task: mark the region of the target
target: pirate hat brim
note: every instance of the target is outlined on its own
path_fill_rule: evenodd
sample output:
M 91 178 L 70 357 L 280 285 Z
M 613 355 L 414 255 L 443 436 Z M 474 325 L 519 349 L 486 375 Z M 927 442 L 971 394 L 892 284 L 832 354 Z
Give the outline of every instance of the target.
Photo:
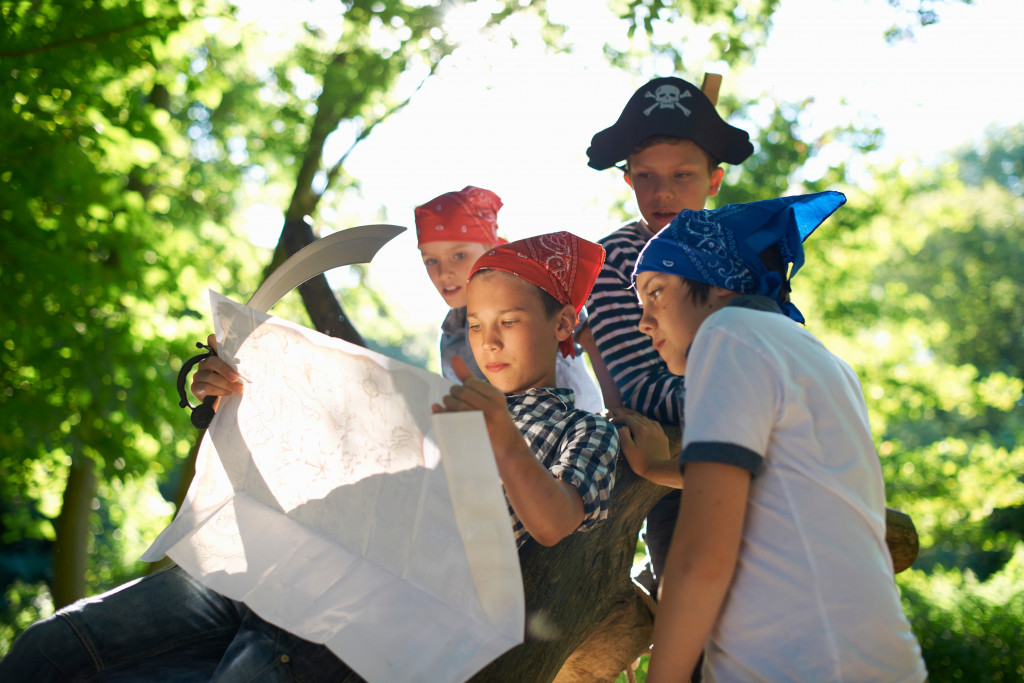
M 652 136 L 665 135 L 691 140 L 720 162 L 740 164 L 754 152 L 747 132 L 728 124 L 720 117 L 713 104 L 699 88 L 677 77 L 666 77 L 652 80 L 636 91 L 627 103 L 615 124 L 595 134 L 587 151 L 588 165 L 596 170 L 604 170 L 626 159 L 642 141 Z

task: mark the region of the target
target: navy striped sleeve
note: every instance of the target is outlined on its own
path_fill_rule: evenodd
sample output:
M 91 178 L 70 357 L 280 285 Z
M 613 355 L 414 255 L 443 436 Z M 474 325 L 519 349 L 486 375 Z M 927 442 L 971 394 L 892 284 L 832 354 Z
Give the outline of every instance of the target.
M 631 223 L 599 241 L 606 250 L 606 259 L 588 302 L 591 329 L 602 358 L 620 391 L 626 407 L 664 423 L 680 424 L 682 415 L 682 394 L 683 378 L 670 373 L 647 336 L 638 330 L 642 309 L 629 282 L 635 262 L 646 241 L 646 230 L 638 223 Z

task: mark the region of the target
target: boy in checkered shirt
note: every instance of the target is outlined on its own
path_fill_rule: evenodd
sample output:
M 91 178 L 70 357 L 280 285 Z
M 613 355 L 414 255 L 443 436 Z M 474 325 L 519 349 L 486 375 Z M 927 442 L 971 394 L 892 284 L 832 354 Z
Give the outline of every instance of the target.
M 604 262 L 604 248 L 567 232 L 555 232 L 496 246 L 484 252 L 475 262 L 468 275 L 467 323 L 469 344 L 486 381 L 476 378 L 461 357 L 452 358 L 452 370 L 462 385 L 455 387 L 437 411 L 483 410 L 499 472 L 508 500 L 518 546 L 531 537 L 545 545 L 553 545 L 573 531 L 587 529 L 606 516 L 619 444 L 616 430 L 607 419 L 575 408 L 572 390 L 557 388 L 555 376 L 556 356 L 570 357 L 576 352 L 571 333 Z M 243 391 L 236 372 L 214 355 L 199 364 L 190 389 L 198 399 Z
M 460 357 L 453 359 L 453 369 L 463 384 L 454 388 L 435 411 L 482 410 L 508 503 L 518 546 L 531 537 L 543 545 L 553 545 L 574 531 L 587 529 L 607 515 L 608 501 L 613 482 L 618 440 L 615 429 L 605 418 L 573 408 L 572 392 L 555 387 L 555 351 L 568 355 L 575 353 L 572 335 L 578 315 L 604 259 L 603 248 L 563 231 L 496 246 L 478 259 L 470 272 L 467 312 L 469 342 L 475 358 L 487 381 L 475 378 Z
M 464 384 L 454 387 L 434 412 L 482 411 L 508 503 L 517 546 L 522 547 L 531 537 L 543 545 L 553 545 L 574 531 L 587 529 L 606 517 L 618 447 L 617 431 L 605 418 L 573 408 L 572 391 L 555 387 L 555 352 L 575 353 L 571 334 L 605 256 L 602 247 L 561 231 L 496 247 L 483 255 L 471 271 L 468 304 L 469 342 L 487 381 L 473 377 L 462 358 L 453 359 L 453 369 Z M 158 680 L 178 673 L 196 678 L 227 671 L 236 680 L 278 676 L 283 680 L 352 680 L 352 670 L 325 646 L 310 642 L 260 619 L 245 605 L 221 595 L 174 567 L 71 606 L 27 630 L 0 664 L 0 680 L 86 680 L 115 665 L 121 676 Z M 190 388 L 199 399 L 242 392 L 237 373 L 215 356 L 202 362 Z M 123 626 L 125 615 L 136 615 L 137 628 Z

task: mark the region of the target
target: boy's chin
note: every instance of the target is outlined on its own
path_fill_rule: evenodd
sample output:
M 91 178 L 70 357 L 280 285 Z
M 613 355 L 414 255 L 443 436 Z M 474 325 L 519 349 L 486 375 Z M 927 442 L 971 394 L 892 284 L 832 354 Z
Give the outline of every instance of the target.
M 665 219 L 659 219 L 649 220 L 645 217 L 644 222 L 645 226 L 651 235 L 655 235 L 659 232 L 671 222 L 671 218 Z
M 489 377 L 487 377 L 489 383 L 503 393 L 507 395 L 511 395 L 523 393 L 531 387 L 528 386 L 521 386 L 517 384 L 505 382 L 499 382 Z
M 484 377 L 490 385 L 507 395 L 521 394 L 534 386 L 533 384 L 518 382 L 507 377 L 502 376 L 499 374 L 490 374 L 483 370 Z

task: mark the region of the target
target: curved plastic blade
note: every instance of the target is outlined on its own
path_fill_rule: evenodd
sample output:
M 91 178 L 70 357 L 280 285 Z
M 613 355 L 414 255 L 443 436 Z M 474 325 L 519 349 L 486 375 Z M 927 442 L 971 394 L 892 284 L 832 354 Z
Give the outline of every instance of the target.
M 373 224 L 350 228 L 319 239 L 295 253 L 279 266 L 262 284 L 248 301 L 247 306 L 265 313 L 290 291 L 312 278 L 336 267 L 369 262 L 385 244 L 406 229 L 402 226 L 383 224 Z

